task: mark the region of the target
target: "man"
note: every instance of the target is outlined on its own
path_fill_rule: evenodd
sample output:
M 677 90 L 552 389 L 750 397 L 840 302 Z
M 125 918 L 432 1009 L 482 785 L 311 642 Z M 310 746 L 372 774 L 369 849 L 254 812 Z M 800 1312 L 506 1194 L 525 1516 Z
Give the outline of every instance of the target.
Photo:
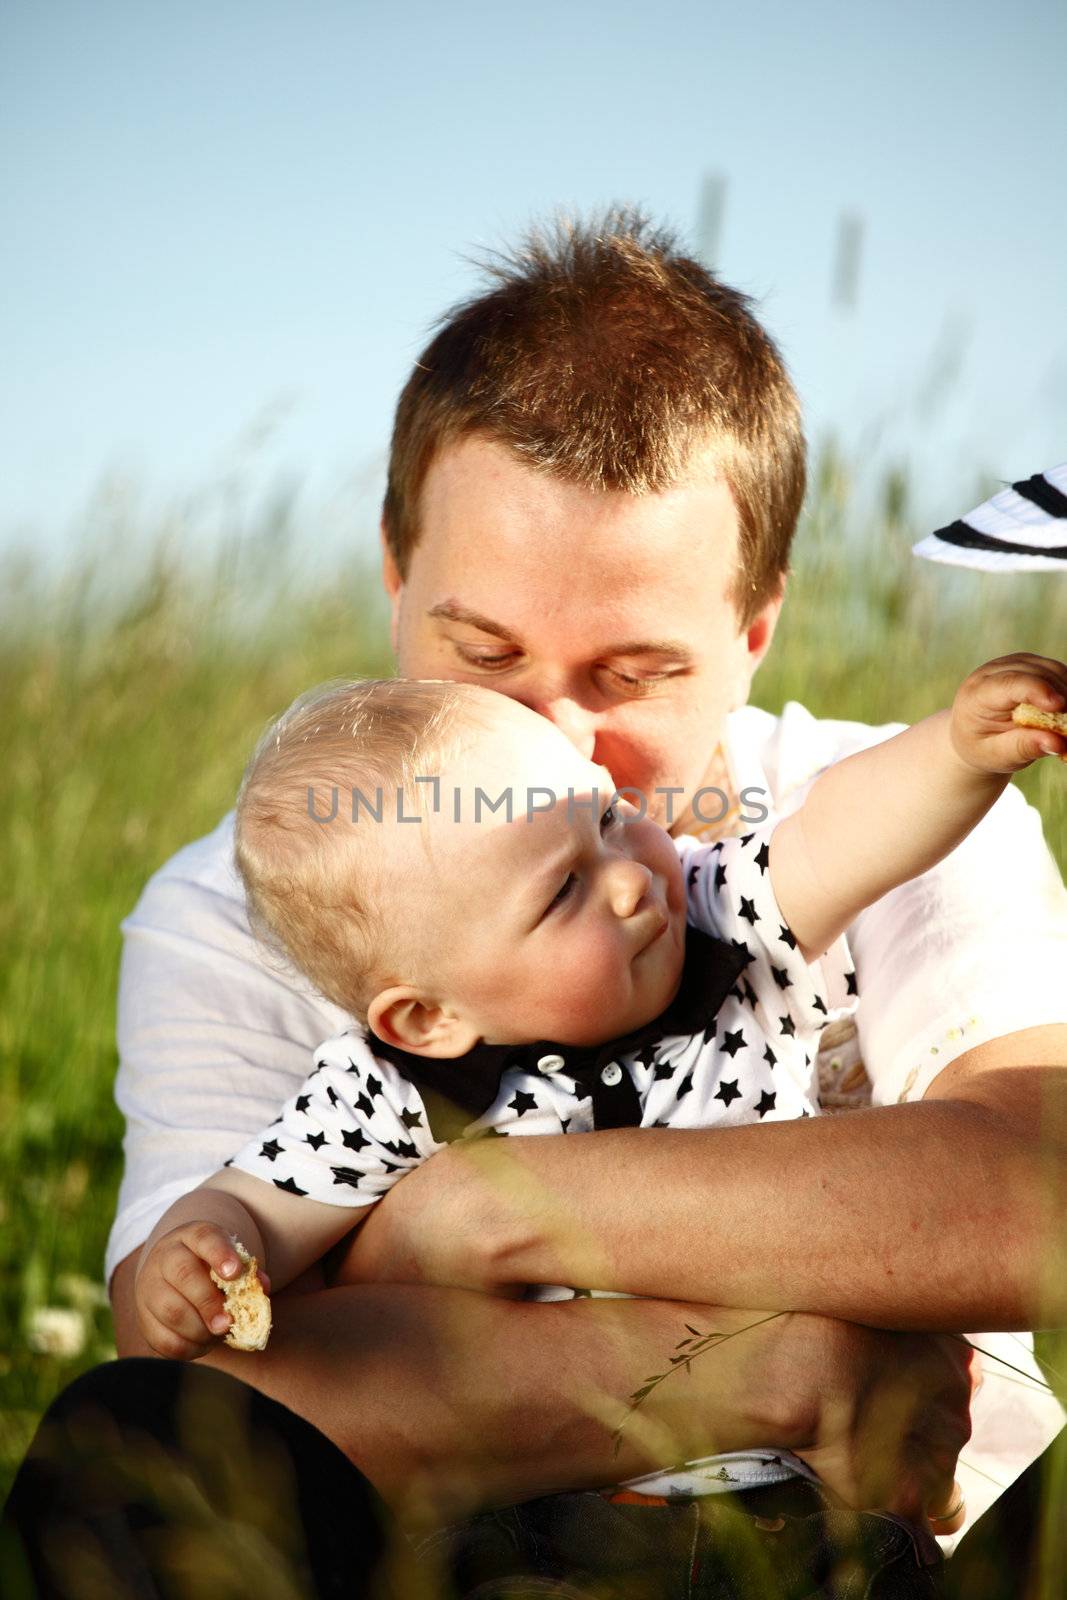
M 858 1036 L 880 1109 L 802 1123 L 494 1142 L 492 1171 L 444 1154 L 399 1185 L 330 1273 L 277 1300 L 272 1347 L 253 1361 L 221 1348 L 206 1359 L 309 1419 L 406 1514 L 461 1518 L 480 1506 L 609 1483 L 659 1464 L 776 1439 L 797 1449 L 848 1505 L 883 1506 L 951 1530 L 964 1374 L 954 1342 L 860 1327 L 948 1330 L 1061 1321 L 1067 1308 L 1047 1266 L 1064 1210 L 1045 1155 L 1067 1132 L 1060 1078 L 1067 1065 L 1067 1004 L 1058 978 L 1067 944 L 1067 908 L 1033 815 L 1012 790 L 956 857 L 861 917 L 849 934 L 859 977 Z M 776 351 L 745 303 L 637 218 L 613 213 L 599 226 L 534 237 L 485 294 L 454 312 L 420 359 L 399 403 L 383 519 L 384 571 L 400 672 L 487 683 L 537 709 L 678 831 L 739 831 L 749 806 L 788 809 L 817 769 L 886 731 L 744 710 L 753 673 L 773 640 L 804 483 L 804 449 L 796 398 Z M 161 1212 L 271 1117 L 305 1072 L 309 1049 L 348 1020 L 266 963 L 251 940 L 231 870 L 229 820 L 158 873 L 125 926 L 117 1097 L 127 1117 L 126 1176 L 107 1260 L 120 1356 L 142 1354 L 131 1294 L 140 1246 Z M 592 1250 L 645 1271 L 657 1299 L 537 1305 L 475 1292 L 519 1281 L 580 1282 Z M 747 1330 L 647 1396 L 637 1425 L 613 1438 L 627 1396 L 667 1362 L 686 1321 L 709 1315 L 719 1331 Z M 1028 926 L 1027 984 L 1013 982 L 1007 904 Z M 762 1320 L 744 1307 L 809 1314 Z M 672 1300 L 738 1308 L 703 1314 Z

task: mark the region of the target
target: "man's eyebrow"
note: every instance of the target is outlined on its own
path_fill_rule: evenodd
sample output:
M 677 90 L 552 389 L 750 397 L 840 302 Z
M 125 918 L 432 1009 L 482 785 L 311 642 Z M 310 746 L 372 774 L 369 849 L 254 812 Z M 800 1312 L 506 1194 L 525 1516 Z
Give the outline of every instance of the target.
M 611 644 L 596 653 L 601 657 L 631 657 L 653 655 L 674 660 L 679 663 L 691 663 L 694 658 L 692 649 L 681 641 L 665 639 L 631 640 Z M 426 614 L 430 617 L 468 625 L 515 645 L 521 645 L 520 638 L 504 625 L 453 601 L 444 601 L 430 608 Z
M 692 648 L 679 641 L 661 639 L 629 641 L 613 645 L 599 654 L 606 656 L 630 656 L 653 655 L 672 658 L 679 661 L 691 662 L 694 658 Z
M 512 644 L 519 644 L 519 638 L 502 624 L 453 601 L 444 601 L 430 608 L 427 613 L 428 616 L 471 626 L 500 638 Z

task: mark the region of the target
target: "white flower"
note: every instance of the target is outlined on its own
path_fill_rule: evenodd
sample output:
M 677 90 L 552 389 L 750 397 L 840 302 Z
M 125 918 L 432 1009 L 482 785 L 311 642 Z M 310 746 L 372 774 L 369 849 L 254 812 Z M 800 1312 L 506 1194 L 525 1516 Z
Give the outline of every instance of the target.
M 30 1314 L 28 1330 L 29 1347 L 36 1352 L 69 1359 L 78 1356 L 84 1348 L 87 1332 L 85 1314 L 77 1309 L 57 1307 L 39 1307 Z
M 60 1275 L 56 1280 L 56 1292 L 80 1311 L 88 1312 L 97 1308 L 105 1308 L 110 1304 L 106 1286 L 100 1282 L 96 1282 L 82 1274 L 71 1273 Z

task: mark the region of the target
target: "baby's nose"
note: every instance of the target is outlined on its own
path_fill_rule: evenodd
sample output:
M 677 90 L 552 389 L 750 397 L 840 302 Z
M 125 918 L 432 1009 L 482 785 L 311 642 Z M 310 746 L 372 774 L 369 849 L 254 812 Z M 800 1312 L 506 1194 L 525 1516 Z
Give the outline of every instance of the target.
M 652 880 L 652 875 L 649 869 L 637 862 L 621 856 L 612 866 L 611 889 L 611 901 L 614 913 L 622 919 L 635 914 L 644 899 Z

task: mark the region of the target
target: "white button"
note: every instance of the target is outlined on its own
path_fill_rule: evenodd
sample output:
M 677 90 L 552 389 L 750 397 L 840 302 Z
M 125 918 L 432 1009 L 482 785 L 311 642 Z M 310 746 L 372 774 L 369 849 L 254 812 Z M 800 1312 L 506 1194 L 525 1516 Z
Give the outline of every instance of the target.
M 613 1086 L 620 1082 L 622 1077 L 622 1068 L 616 1063 L 609 1063 L 601 1072 L 601 1081 L 608 1086 Z
M 549 1074 L 561 1071 L 565 1066 L 565 1061 L 563 1057 L 557 1054 L 546 1054 L 537 1060 L 537 1070 L 543 1074 Z

